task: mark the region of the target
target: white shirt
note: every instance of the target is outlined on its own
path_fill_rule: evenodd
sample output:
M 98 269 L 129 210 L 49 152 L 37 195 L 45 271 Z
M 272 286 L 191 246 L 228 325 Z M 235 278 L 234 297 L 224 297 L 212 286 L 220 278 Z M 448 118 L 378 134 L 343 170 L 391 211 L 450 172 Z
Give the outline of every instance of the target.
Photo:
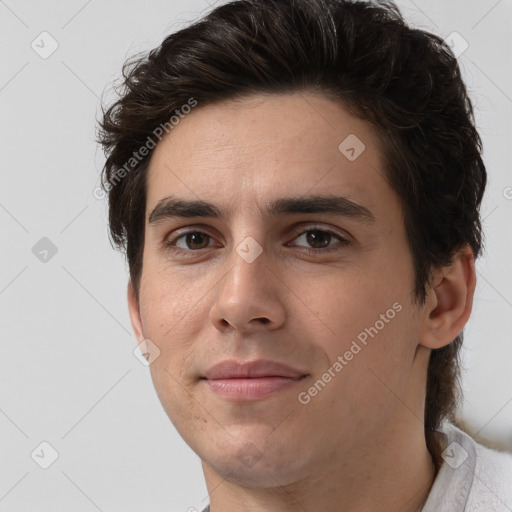
M 437 475 L 422 512 L 512 512 L 512 453 L 497 451 L 477 443 L 474 439 L 451 423 L 446 423 L 441 430 L 445 437 L 443 456 L 444 461 Z
M 440 430 L 445 438 L 443 457 L 444 461 L 437 474 L 426 502 L 422 508 L 422 512 L 512 512 L 512 453 L 497 451 L 477 443 L 474 439 L 451 423 L 446 422 Z M 210 512 L 209 504 L 202 512 Z

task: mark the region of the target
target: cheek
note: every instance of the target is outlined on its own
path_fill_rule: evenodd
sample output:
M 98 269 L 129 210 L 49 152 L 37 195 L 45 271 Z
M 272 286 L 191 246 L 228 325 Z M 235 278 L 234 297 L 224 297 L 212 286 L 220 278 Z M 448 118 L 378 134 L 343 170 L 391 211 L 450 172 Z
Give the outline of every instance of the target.
M 383 326 L 387 327 L 398 314 L 396 310 L 399 306 L 393 308 L 393 304 L 403 302 L 403 294 L 394 291 L 388 287 L 383 282 L 373 278 L 369 272 L 353 274 L 341 274 L 338 278 L 334 276 L 328 276 L 323 280 L 317 280 L 314 293 L 305 293 L 312 286 L 307 279 L 302 282 L 301 288 L 297 290 L 299 296 L 303 290 L 304 303 L 307 307 L 318 319 L 318 324 L 326 335 L 325 339 L 332 340 L 328 343 L 335 348 L 344 347 L 347 343 L 379 322 L 377 326 L 378 331 L 384 330 Z M 382 313 L 385 317 L 385 325 L 380 318 Z
M 317 288 L 317 293 L 310 295 L 308 305 L 322 322 L 317 322 L 320 327 L 316 341 L 326 355 L 325 368 L 321 368 L 315 377 L 320 378 L 337 360 L 339 364 L 334 370 L 336 383 L 332 389 L 338 388 L 349 404 L 375 403 L 389 395 L 386 385 L 393 389 L 400 387 L 409 372 L 415 349 L 414 324 L 411 318 L 413 314 L 408 288 L 395 281 L 393 288 L 383 279 L 373 278 L 372 274 L 366 272 L 357 276 L 346 275 Z
M 204 293 L 204 289 L 198 290 L 199 284 L 193 282 L 189 284 L 177 282 L 176 278 L 156 272 L 153 276 L 147 275 L 141 283 L 141 318 L 144 336 L 152 341 L 160 351 L 160 355 L 151 366 L 151 371 L 166 372 L 179 375 L 185 364 L 192 355 L 194 346 L 190 341 L 199 339 L 199 332 L 204 322 L 204 316 L 207 312 L 205 308 L 206 300 L 200 300 Z
M 204 293 L 204 286 L 197 280 L 185 278 L 169 270 L 164 263 L 155 263 L 148 256 L 144 269 L 141 281 L 141 315 L 146 328 L 160 335 L 162 330 L 176 329 L 181 328 L 182 322 L 187 322 L 189 317 L 193 316 L 195 311 L 195 305 Z
M 177 429 L 182 429 L 182 425 L 195 424 L 202 424 L 206 418 L 201 419 L 194 398 L 189 389 L 192 382 L 190 363 L 194 356 L 195 344 L 190 341 L 199 339 L 200 323 L 197 319 L 205 314 L 204 307 L 197 299 L 202 295 L 194 295 L 194 288 L 186 290 L 176 284 L 176 279 L 165 279 L 160 273 L 153 276 L 146 276 L 141 285 L 141 314 L 144 336 L 152 341 L 159 349 L 159 355 L 150 366 L 150 373 L 157 396 L 171 421 Z

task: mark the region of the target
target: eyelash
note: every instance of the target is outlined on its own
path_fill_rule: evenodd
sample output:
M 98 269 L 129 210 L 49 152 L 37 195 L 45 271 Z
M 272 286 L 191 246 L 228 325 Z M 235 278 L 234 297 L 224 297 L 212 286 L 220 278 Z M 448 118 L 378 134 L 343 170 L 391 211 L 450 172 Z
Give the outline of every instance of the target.
M 306 229 L 300 229 L 293 232 L 294 240 L 300 236 L 313 231 L 316 231 L 333 236 L 339 240 L 339 244 L 316 249 L 302 246 L 299 246 L 302 250 L 308 254 L 330 253 L 336 251 L 344 250 L 352 242 L 333 231 L 315 226 L 310 226 Z M 206 233 L 197 229 L 188 229 L 177 234 L 173 239 L 164 241 L 165 248 L 174 252 L 177 254 L 190 255 L 190 253 L 198 252 L 204 249 L 184 249 L 178 248 L 174 245 L 178 240 L 189 234 L 201 234 L 213 239 L 213 237 Z M 209 247 L 203 248 L 208 249 Z

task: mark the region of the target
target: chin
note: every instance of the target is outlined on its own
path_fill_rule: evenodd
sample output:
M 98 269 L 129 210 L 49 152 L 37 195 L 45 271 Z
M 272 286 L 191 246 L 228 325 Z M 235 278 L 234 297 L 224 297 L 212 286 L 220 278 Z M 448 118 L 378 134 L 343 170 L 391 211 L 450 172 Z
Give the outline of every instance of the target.
M 300 458 L 296 446 L 288 446 L 284 443 L 284 439 L 274 439 L 274 443 L 269 442 L 268 430 L 255 432 L 255 430 L 245 430 L 244 434 L 223 437 L 223 441 L 214 445 L 210 436 L 204 438 L 210 440 L 202 443 L 200 449 L 194 450 L 206 465 L 218 475 L 232 483 L 246 488 L 270 488 L 287 485 L 299 481 L 307 476 L 308 470 L 308 463 Z M 255 433 L 253 437 L 248 436 L 250 432 Z
M 283 461 L 275 461 L 269 460 L 264 457 L 252 463 L 239 461 L 239 456 L 236 452 L 230 457 L 226 457 L 225 452 L 220 459 L 213 457 L 210 453 L 202 462 L 208 466 L 218 475 L 229 482 L 245 488 L 269 488 L 278 487 L 290 484 L 298 479 L 293 477 L 293 473 L 289 465 L 283 465 Z

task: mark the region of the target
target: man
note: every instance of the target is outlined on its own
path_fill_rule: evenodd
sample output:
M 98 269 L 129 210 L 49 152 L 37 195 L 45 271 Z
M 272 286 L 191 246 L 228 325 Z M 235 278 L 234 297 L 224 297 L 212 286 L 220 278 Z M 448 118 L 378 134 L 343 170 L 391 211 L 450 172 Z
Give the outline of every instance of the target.
M 209 512 L 254 511 L 413 511 L 512 510 L 512 456 L 479 445 L 453 424 L 457 396 L 458 356 L 464 326 L 470 316 L 475 285 L 475 261 L 482 249 L 479 209 L 486 183 L 481 144 L 455 57 L 439 37 L 408 27 L 394 4 L 325 0 L 241 0 L 222 5 L 199 22 L 172 35 L 148 55 L 130 62 L 125 69 L 125 88 L 118 101 L 104 113 L 100 135 L 107 157 L 102 180 L 109 195 L 112 240 L 126 251 L 130 268 L 128 299 L 133 329 L 150 365 L 152 379 L 164 409 L 182 437 L 201 459 L 210 499 Z

